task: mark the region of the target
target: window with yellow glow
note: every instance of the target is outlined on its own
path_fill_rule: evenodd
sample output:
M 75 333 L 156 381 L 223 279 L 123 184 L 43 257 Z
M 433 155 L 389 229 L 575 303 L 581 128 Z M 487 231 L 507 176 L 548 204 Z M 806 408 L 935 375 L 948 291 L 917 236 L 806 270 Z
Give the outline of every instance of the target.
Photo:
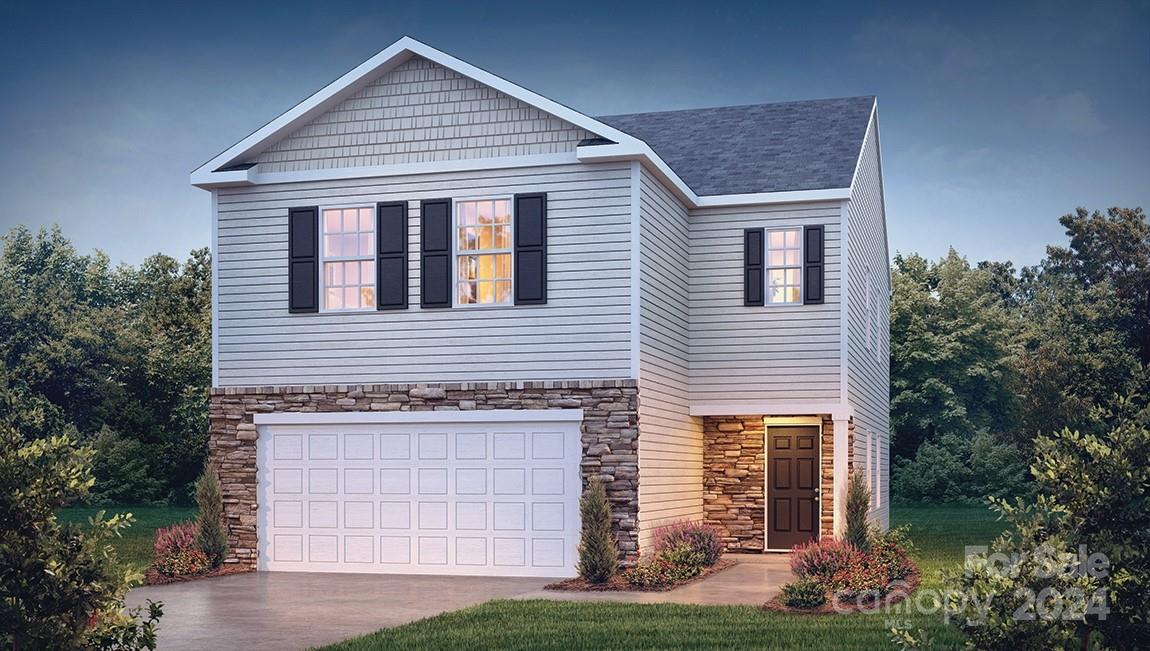
M 323 209 L 322 214 L 322 275 L 324 310 L 344 310 L 371 309 L 376 306 L 375 285 L 374 221 L 372 208 L 368 207 Z
M 487 304 L 510 304 L 512 300 L 512 228 L 510 200 L 506 199 L 462 201 L 456 203 L 456 270 L 457 276 L 456 303 L 460 305 Z
M 802 242 L 802 229 L 792 229 L 770 230 L 766 231 L 766 303 L 771 304 L 799 304 L 802 300 L 801 284 L 802 270 L 801 254 Z

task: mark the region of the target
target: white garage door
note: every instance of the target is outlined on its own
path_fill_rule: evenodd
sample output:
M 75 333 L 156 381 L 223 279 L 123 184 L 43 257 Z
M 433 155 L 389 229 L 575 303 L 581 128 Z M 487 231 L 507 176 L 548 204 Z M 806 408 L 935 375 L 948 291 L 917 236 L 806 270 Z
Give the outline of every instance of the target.
M 578 513 L 581 409 L 520 411 L 257 414 L 259 469 L 259 565 L 263 570 L 513 576 L 574 576 L 579 528 Z

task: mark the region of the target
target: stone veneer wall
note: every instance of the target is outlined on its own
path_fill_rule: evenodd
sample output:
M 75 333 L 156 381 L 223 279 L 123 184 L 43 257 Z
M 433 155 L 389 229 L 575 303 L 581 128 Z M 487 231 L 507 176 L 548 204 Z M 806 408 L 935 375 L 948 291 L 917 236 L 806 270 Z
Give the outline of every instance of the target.
M 762 415 L 746 416 L 704 416 L 704 517 L 706 522 L 719 528 L 729 552 L 763 552 L 765 543 L 765 462 L 764 453 L 765 429 Z M 820 536 L 833 536 L 833 421 L 824 417 L 822 424 L 820 459 Z M 849 429 L 853 439 L 853 422 Z
M 583 408 L 584 412 L 582 427 L 583 458 L 581 464 L 584 479 L 597 474 L 605 482 L 612 509 L 615 532 L 621 554 L 628 561 L 638 555 L 638 390 L 635 380 L 561 381 L 477 383 L 297 386 L 213 389 L 210 404 L 210 457 L 219 469 L 229 544 L 229 562 L 255 566 L 257 555 L 257 430 L 252 417 L 257 413 L 287 412 L 416 411 Z

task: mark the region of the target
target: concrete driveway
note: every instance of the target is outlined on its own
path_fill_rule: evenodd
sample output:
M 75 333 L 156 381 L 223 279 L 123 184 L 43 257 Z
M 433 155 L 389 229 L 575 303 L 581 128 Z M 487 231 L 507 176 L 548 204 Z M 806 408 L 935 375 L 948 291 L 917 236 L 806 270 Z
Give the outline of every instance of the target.
M 327 644 L 495 599 L 538 591 L 555 579 L 426 576 L 319 573 L 257 572 L 161 586 L 146 586 L 129 591 L 128 606 L 142 605 L 146 599 L 164 602 L 164 614 L 159 626 L 159 650 L 194 649 L 198 651 L 237 649 L 244 651 L 300 649 Z

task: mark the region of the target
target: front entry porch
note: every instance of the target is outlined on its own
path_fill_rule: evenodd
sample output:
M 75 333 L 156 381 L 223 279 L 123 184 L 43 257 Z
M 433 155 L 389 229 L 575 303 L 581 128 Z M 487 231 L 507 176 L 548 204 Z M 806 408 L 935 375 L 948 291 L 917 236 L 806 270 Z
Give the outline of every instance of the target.
M 806 415 L 784 416 L 745 415 L 741 416 L 704 416 L 704 506 L 704 520 L 720 529 L 729 552 L 789 551 L 795 544 L 835 533 L 835 422 L 830 415 Z M 844 452 L 851 449 L 851 424 L 840 420 L 839 425 Z M 842 454 L 844 467 L 841 476 L 849 472 L 850 454 Z

